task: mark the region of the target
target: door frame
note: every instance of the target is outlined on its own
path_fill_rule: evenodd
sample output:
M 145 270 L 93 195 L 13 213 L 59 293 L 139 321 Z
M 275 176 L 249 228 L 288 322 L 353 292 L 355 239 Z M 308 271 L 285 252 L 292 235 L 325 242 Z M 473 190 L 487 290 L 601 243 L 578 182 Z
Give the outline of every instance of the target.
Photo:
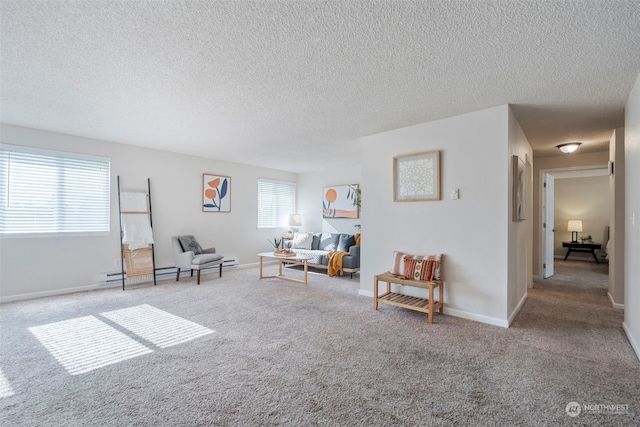
M 553 276 L 554 265 L 549 266 L 549 259 L 553 264 L 554 254 L 548 254 L 549 246 L 549 235 L 554 240 L 550 247 L 553 248 L 555 243 L 555 189 L 550 199 L 548 192 L 550 188 L 548 184 L 552 182 L 554 183 L 551 187 L 555 188 L 555 175 L 551 173 L 546 172 L 542 174 L 542 184 L 541 188 L 543 193 L 542 198 L 542 211 L 541 215 L 542 225 L 542 238 L 541 245 L 543 246 L 542 253 L 544 257 L 542 260 L 541 276 L 543 280 L 552 276 Z M 553 220 L 549 222 L 549 218 L 553 218 Z M 551 235 L 549 232 L 549 228 L 551 228 Z M 550 275 L 546 273 L 550 271 Z
M 539 170 L 538 179 L 538 188 L 541 189 L 538 193 L 539 220 L 538 229 L 538 241 L 540 242 L 538 250 L 538 265 L 534 267 L 538 273 L 539 271 L 538 277 L 543 278 L 543 265 L 546 259 L 546 249 L 543 244 L 545 231 L 543 227 L 544 219 L 544 209 L 543 207 L 545 192 L 541 190 L 544 188 L 544 174 L 549 173 L 553 175 L 555 173 L 567 173 L 572 172 L 576 174 L 576 177 L 581 177 L 598 176 L 602 175 L 601 170 L 608 171 L 608 164 L 595 164 L 597 165 L 592 165 L 568 167 L 541 169 Z M 599 171 L 592 174 L 587 173 L 590 171 Z M 610 218 L 610 222 L 615 220 Z M 611 269 L 611 265 L 609 265 L 609 269 Z

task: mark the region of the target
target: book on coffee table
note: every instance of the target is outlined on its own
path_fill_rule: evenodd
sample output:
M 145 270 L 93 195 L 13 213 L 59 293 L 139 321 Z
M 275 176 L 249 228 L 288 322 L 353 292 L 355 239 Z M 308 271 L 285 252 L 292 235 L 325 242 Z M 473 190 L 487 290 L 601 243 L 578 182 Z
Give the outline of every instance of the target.
M 297 254 L 293 251 L 287 250 L 277 250 L 279 251 L 275 251 L 272 253 L 276 256 L 285 257 L 295 257 L 296 255 Z

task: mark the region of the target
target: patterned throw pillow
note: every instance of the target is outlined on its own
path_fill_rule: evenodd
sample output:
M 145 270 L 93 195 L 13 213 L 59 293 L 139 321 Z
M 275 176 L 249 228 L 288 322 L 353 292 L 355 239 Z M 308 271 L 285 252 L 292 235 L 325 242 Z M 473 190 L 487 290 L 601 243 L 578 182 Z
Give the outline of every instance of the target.
M 429 282 L 433 280 L 436 261 L 429 259 L 419 259 L 412 257 L 404 257 L 405 271 L 403 278 L 406 279 Z
M 295 233 L 293 238 L 293 242 L 292 247 L 296 249 L 306 249 L 310 250 L 312 246 L 313 238 L 313 233 Z
M 178 238 L 184 252 L 193 251 L 195 255 L 202 254 L 202 248 L 195 238 L 191 235 L 185 235 Z
M 421 255 L 413 255 L 401 252 L 395 251 L 393 255 L 393 262 L 390 271 L 392 274 L 400 276 L 407 279 L 413 279 L 415 271 L 409 269 L 408 271 L 406 260 L 430 260 L 434 262 L 433 266 L 429 267 L 427 271 L 431 271 L 431 277 L 426 281 L 436 280 L 440 280 L 441 276 L 441 262 L 443 255 L 431 255 L 427 256 Z M 423 270 L 423 265 L 420 265 L 420 269 Z M 422 279 L 414 279 L 418 281 Z
M 318 249 L 328 251 L 337 251 L 340 235 L 341 234 L 335 233 L 321 233 L 320 240 L 319 244 Z
M 394 251 L 393 256 L 393 262 L 390 271 L 393 275 L 404 276 L 404 262 L 403 258 L 406 256 L 413 256 L 402 252 Z

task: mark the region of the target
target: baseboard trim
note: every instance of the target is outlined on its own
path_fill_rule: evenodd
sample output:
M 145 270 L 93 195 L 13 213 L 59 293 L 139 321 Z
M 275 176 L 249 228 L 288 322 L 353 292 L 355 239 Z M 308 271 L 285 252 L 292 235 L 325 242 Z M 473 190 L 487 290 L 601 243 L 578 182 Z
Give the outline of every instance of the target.
M 25 300 L 61 295 L 102 289 L 115 288 L 122 287 L 122 281 L 112 282 L 113 283 L 87 285 L 76 287 L 59 289 L 7 296 L 0 296 L 0 304 Z M 252 263 L 248 264 L 240 264 L 234 267 L 236 269 L 240 269 L 244 268 L 257 267 L 259 263 Z M 185 274 L 189 274 L 187 269 Z M 151 284 L 154 282 L 146 282 Z M 219 267 L 212 267 L 216 269 Z
M 371 291 L 360 289 L 359 288 L 358 294 L 362 296 L 367 296 L 365 297 L 373 298 L 373 293 L 372 289 Z
M 529 296 L 526 292 L 516 307 L 512 312 L 508 319 L 508 325 L 510 326 L 517 315 L 523 306 Z
M 640 360 L 640 345 L 634 339 L 632 335 L 630 330 L 627 325 L 626 322 L 622 322 L 622 327 L 624 331 L 631 346 L 639 360 Z
M 256 262 L 254 263 L 240 264 L 235 268 L 240 269 L 244 269 L 254 267 L 259 267 L 259 262 Z M 265 260 L 263 264 L 264 265 L 271 264 L 275 264 L 279 261 L 267 261 Z
M 613 308 L 619 309 L 623 309 L 624 311 L 624 304 L 615 303 L 615 302 L 610 292 L 607 292 L 607 296 L 611 303 Z
M 509 321 L 495 318 L 474 313 L 471 313 L 457 309 L 444 307 L 444 313 L 452 316 L 487 324 L 500 327 L 507 328 L 509 327 Z M 366 290 L 360 289 L 358 292 L 359 295 L 368 297 L 373 298 L 373 291 Z
M 111 284 L 106 284 L 100 285 L 96 284 L 70 288 L 65 288 L 53 290 L 36 292 L 2 297 L 0 297 L 0 303 L 6 303 L 19 301 L 39 298 L 62 295 L 66 294 L 96 290 L 101 289 L 121 287 L 121 283 L 115 283 Z
M 500 319 L 479 314 L 475 313 L 471 313 L 453 308 L 449 308 L 445 307 L 444 310 L 445 314 L 448 314 L 453 316 L 475 321 L 487 324 L 504 328 L 508 328 L 510 323 L 506 320 Z

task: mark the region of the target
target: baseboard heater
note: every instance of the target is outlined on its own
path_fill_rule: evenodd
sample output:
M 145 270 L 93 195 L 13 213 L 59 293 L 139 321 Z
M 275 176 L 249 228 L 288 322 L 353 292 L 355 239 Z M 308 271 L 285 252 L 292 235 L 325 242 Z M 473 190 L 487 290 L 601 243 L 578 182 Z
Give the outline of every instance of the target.
M 98 285 L 109 285 L 122 283 L 122 272 L 107 272 L 98 274 Z M 155 269 L 157 281 L 173 278 L 175 279 L 177 269 L 174 267 L 164 267 Z M 223 270 L 234 269 L 239 265 L 239 260 L 236 258 L 225 258 L 223 262 Z M 209 268 L 202 269 L 202 274 L 217 272 L 219 268 L 217 265 Z M 190 270 L 186 269 L 182 269 L 180 273 L 180 277 L 190 277 Z M 125 274 L 125 280 L 126 278 L 126 272 Z

